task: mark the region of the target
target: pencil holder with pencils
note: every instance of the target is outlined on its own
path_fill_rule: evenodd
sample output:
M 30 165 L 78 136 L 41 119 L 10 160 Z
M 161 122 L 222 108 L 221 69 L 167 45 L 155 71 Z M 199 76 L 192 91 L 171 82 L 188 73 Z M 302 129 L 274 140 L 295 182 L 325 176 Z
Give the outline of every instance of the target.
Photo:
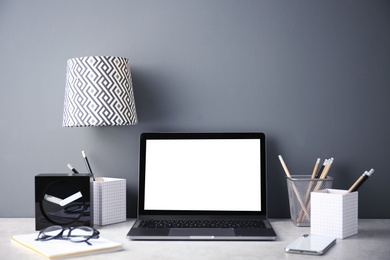
M 290 209 L 291 221 L 298 226 L 303 226 L 307 227 L 310 226 L 310 215 L 311 207 L 310 196 L 311 192 L 326 189 L 332 189 L 333 178 L 329 176 L 325 178 L 321 179 L 314 179 L 309 175 L 294 175 L 287 178 L 287 184 L 289 201 Z

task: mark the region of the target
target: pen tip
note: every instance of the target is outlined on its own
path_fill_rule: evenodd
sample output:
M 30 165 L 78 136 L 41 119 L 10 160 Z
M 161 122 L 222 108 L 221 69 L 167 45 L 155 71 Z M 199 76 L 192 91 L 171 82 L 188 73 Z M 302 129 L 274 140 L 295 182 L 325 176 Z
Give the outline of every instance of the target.
M 85 159 L 86 155 L 84 151 L 83 149 L 82 154 L 82 155 Z
M 71 164 L 67 164 L 67 165 L 69 169 L 73 169 L 73 166 Z

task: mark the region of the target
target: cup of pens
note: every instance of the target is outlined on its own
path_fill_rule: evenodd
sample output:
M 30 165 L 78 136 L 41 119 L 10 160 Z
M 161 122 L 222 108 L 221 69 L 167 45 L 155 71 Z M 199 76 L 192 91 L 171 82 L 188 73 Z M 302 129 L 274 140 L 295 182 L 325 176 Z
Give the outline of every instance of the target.
M 325 189 L 332 189 L 333 178 L 328 175 L 329 171 L 334 159 L 332 158 L 326 159 L 321 167 L 319 167 L 320 158 L 318 158 L 314 166 L 313 171 L 311 175 L 291 175 L 281 155 L 279 155 L 279 159 L 284 170 L 287 178 L 287 183 L 291 220 L 298 226 L 310 226 L 310 218 L 311 204 L 310 200 L 311 196 L 311 192 L 320 190 Z
M 291 220 L 298 226 L 306 227 L 310 226 L 310 217 L 311 205 L 310 196 L 311 192 L 320 190 L 324 189 L 328 189 L 332 188 L 333 178 L 329 176 L 325 177 L 327 178 L 319 179 L 313 178 L 309 175 L 293 175 L 287 178 L 287 182 L 288 194 L 290 209 Z

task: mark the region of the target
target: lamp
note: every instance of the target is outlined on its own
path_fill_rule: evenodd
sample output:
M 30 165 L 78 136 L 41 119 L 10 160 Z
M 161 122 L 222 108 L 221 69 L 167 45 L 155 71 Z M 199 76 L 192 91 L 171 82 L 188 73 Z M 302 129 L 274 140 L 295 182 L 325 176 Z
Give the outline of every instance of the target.
M 66 83 L 63 118 L 63 127 L 102 126 L 108 126 L 131 125 L 137 124 L 137 117 L 132 85 L 130 67 L 126 58 L 109 56 L 87 56 L 89 57 L 74 58 L 67 60 L 67 66 Z

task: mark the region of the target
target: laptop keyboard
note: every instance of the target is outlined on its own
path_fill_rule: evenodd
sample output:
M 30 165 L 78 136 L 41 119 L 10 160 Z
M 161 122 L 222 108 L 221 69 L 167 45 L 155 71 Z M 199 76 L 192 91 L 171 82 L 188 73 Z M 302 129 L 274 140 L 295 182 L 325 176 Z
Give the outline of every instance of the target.
M 142 220 L 139 226 L 141 228 L 247 228 L 251 229 L 256 228 L 265 228 L 265 223 L 261 220 Z

